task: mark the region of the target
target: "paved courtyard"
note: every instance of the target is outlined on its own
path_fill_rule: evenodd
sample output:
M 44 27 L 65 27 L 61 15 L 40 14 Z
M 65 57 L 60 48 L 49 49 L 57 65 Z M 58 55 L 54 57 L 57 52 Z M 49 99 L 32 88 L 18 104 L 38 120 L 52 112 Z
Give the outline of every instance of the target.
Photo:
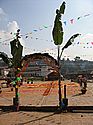
M 26 112 L 25 111 L 13 112 L 11 111 L 7 112 L 3 112 L 1 109 L 0 111 L 0 125 L 40 125 L 76 125 L 93 125 L 93 113 L 89 112 L 85 113 L 63 113 L 58 114 L 53 112 L 34 112 L 30 111 Z M 50 82 L 36 82 L 33 84 L 25 84 L 19 88 L 20 105 L 27 106 L 52 106 L 52 105 L 56 106 L 60 103 L 57 102 L 59 101 L 58 96 L 58 85 L 57 81 L 52 82 L 52 81 Z M 67 87 L 67 91 L 68 105 L 71 106 L 93 106 L 93 83 L 88 83 L 87 91 L 86 94 L 81 95 L 80 86 L 76 83 L 68 81 L 62 81 L 61 86 L 62 93 L 62 97 L 64 97 L 63 91 L 64 85 L 65 83 Z M 0 95 L 0 106 L 3 105 L 12 105 L 12 101 L 15 94 L 14 90 L 12 93 L 10 90 L 10 88 L 4 88 L 1 90 L 3 90 L 1 94 Z

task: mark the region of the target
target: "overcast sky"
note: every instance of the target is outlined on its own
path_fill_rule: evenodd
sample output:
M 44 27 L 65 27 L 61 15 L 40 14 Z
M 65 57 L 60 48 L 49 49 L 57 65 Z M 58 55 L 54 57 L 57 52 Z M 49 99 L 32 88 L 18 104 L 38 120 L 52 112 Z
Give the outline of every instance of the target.
M 52 36 L 52 32 L 55 16 L 56 9 L 59 8 L 63 1 L 61 0 L 0 0 L 0 51 L 4 52 L 11 56 L 10 43 L 10 42 L 15 36 L 15 34 L 18 28 L 20 28 L 21 32 L 20 33 L 22 37 L 20 40 L 24 48 L 23 55 L 25 55 L 37 52 L 47 52 L 51 55 L 56 58 L 57 56 L 57 46 L 55 45 L 54 44 Z M 74 42 L 69 48 L 65 49 L 63 53 L 62 58 L 68 58 L 73 59 L 77 56 L 80 56 L 82 60 L 83 59 L 93 60 L 93 27 L 92 29 L 93 23 L 93 0 L 65 0 L 66 4 L 66 9 L 65 13 L 62 18 L 63 27 L 64 31 L 64 38 L 63 42 L 61 46 L 62 47 L 72 35 L 76 33 L 80 33 L 81 35 L 80 37 L 76 38 Z

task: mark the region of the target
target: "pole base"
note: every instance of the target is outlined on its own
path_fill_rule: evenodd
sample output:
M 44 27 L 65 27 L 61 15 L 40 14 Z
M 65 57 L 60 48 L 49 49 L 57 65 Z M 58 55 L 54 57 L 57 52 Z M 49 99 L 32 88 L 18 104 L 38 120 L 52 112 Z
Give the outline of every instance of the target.
M 13 101 L 14 110 L 17 111 L 19 110 L 19 98 L 15 98 L 14 96 Z
M 63 102 L 65 105 L 66 107 L 68 104 L 68 99 L 67 98 L 63 98 Z
M 61 106 L 63 111 L 66 111 L 67 109 L 68 103 L 68 99 L 67 98 L 63 98 L 62 101 L 62 105 Z

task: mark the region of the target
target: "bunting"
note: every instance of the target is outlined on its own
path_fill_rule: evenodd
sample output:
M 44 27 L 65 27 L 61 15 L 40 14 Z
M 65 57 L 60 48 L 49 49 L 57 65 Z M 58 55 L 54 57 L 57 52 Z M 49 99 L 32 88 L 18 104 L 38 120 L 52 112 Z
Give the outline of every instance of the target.
M 53 40 L 44 39 L 36 37 L 33 37 L 33 33 L 36 32 L 36 33 L 45 29 L 45 30 L 52 27 L 52 25 L 42 25 L 41 27 L 33 29 L 32 31 L 31 29 L 31 32 L 25 34 L 21 34 L 20 36 L 26 38 L 24 39 L 28 39 L 31 38 L 29 39 L 40 40 L 53 42 Z M 5 40 L 3 38 L 2 39 L 0 35 L 0 44 L 5 46 L 9 46 L 9 43 L 6 41 L 9 41 L 10 43 L 10 41 L 15 39 L 16 37 L 16 33 L 11 32 L 9 33 L 6 32 L 4 33 L 10 35 L 10 38 Z M 69 24 L 74 24 L 76 20 L 77 21 L 83 18 L 85 18 L 91 15 L 92 14 L 87 13 L 89 14 L 82 15 L 84 16 L 79 16 L 75 19 L 73 18 L 68 21 L 64 20 L 66 21 L 63 21 L 63 23 L 66 27 L 69 21 L 71 23 Z M 73 43 L 73 46 L 78 45 L 82 45 L 83 48 L 93 48 L 93 42 L 88 42 L 86 43 L 82 42 L 84 43 L 80 42 L 76 42 L 78 43 Z
M 77 17 L 76 19 L 73 18 L 68 21 L 65 21 L 63 22 L 66 27 L 67 23 L 68 22 L 70 21 L 70 24 L 73 24 L 74 22 L 79 20 L 84 17 L 84 18 L 90 16 L 92 14 L 85 14 L 85 15 Z
M 76 45 L 80 46 L 80 45 L 84 48 L 93 48 L 93 42 L 89 41 L 91 42 L 82 42 L 76 41 L 78 42 L 75 42 L 71 45 L 76 46 Z M 19 35 L 22 36 L 26 39 L 30 38 L 29 37 L 32 39 L 37 40 L 41 40 L 39 41 L 43 40 L 41 41 L 53 42 L 53 40 L 44 39 L 36 37 L 33 38 L 32 35 L 31 31 L 30 33 L 25 34 L 23 35 Z M 2 41 L 2 39 L 0 39 L 0 44 L 5 46 L 9 46 L 10 44 L 9 45 L 8 40 L 9 42 L 15 38 L 13 36 L 12 38 Z M 32 36 L 30 36 L 30 35 L 31 35 Z
M 76 41 L 78 42 L 72 44 L 73 46 L 77 46 L 75 45 L 80 46 L 84 48 L 88 48 L 86 49 L 91 48 L 93 48 L 93 42 L 80 42 Z

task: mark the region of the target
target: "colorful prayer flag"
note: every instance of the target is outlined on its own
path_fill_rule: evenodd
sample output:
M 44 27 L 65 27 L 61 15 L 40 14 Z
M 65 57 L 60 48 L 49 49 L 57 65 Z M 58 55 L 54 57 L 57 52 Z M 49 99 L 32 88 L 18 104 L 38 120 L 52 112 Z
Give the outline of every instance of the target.
M 75 19 L 71 19 L 70 21 L 72 25 L 74 21 L 74 20 Z
M 32 30 L 36 32 L 38 31 L 36 30 Z
M 78 17 L 77 20 L 78 20 L 82 17 Z
M 65 24 L 66 27 L 66 21 L 62 22 Z

